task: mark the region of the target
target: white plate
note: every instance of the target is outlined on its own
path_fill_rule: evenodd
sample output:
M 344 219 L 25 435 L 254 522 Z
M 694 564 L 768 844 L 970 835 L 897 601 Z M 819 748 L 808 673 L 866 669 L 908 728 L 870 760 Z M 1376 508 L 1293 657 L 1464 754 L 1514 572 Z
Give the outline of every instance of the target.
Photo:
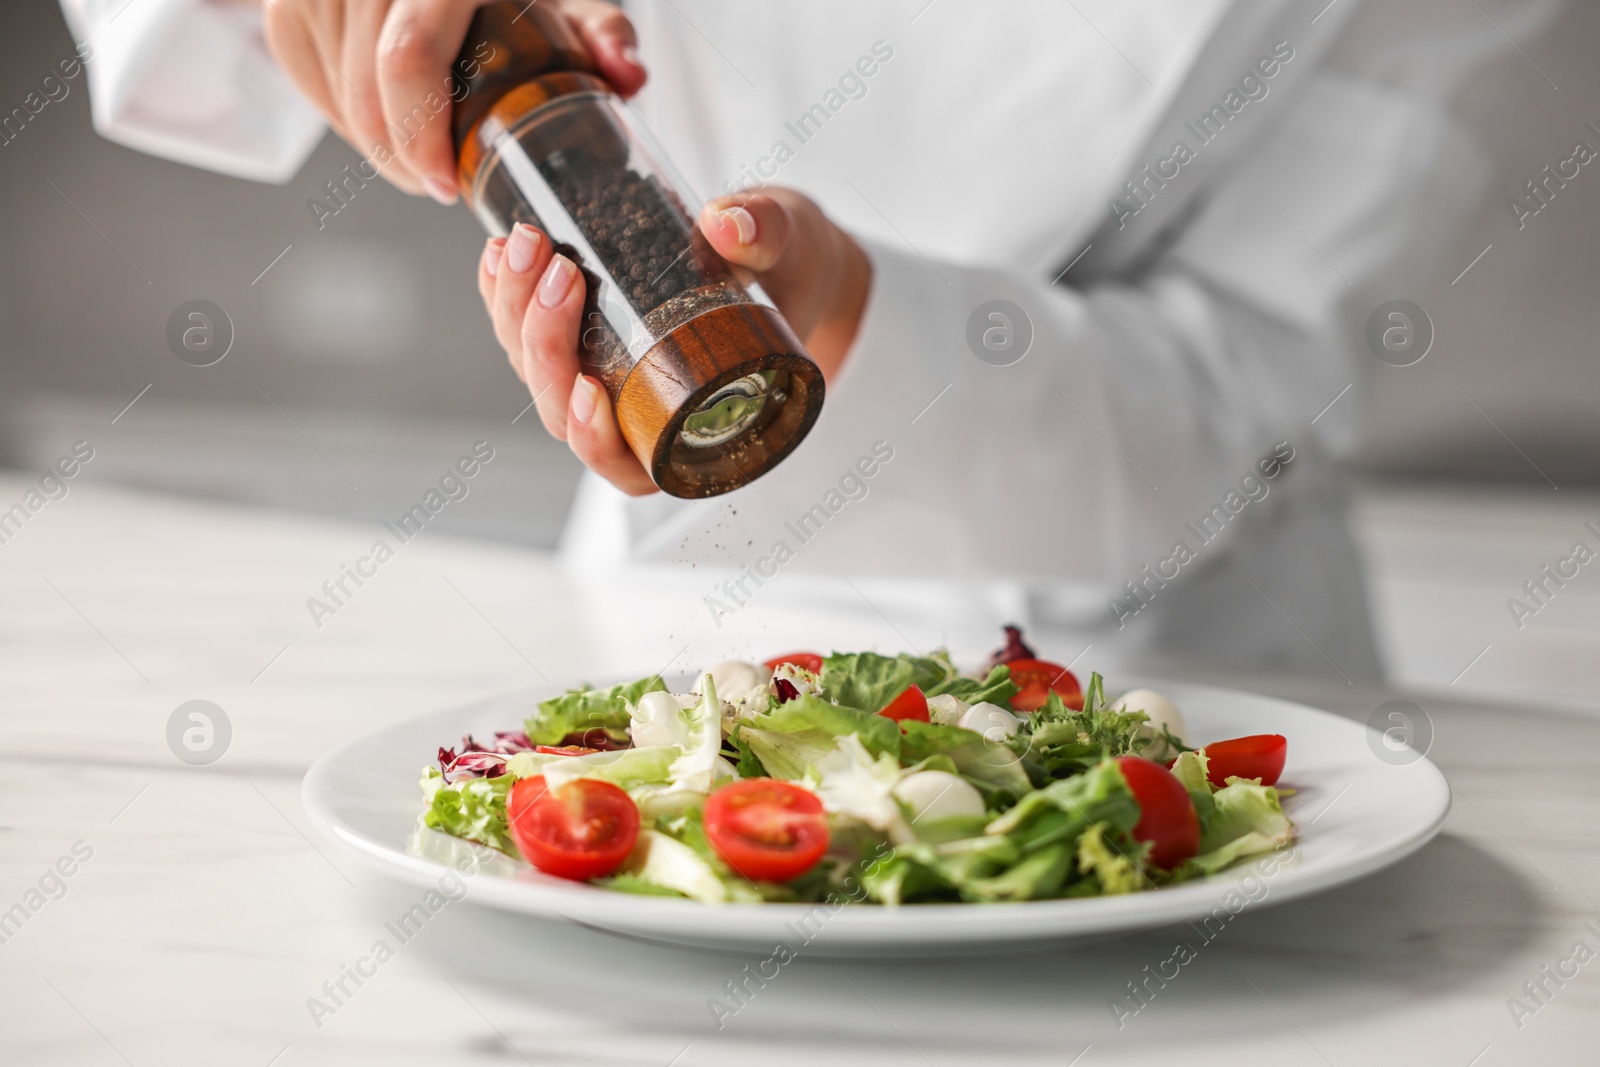
M 1256 733 L 1280 733 L 1288 737 L 1288 762 L 1280 785 L 1300 790 L 1285 803 L 1300 832 L 1293 853 L 1172 888 L 1114 897 L 998 904 L 942 904 L 905 906 L 768 904 L 711 906 L 688 900 L 630 895 L 544 876 L 519 860 L 420 826 L 419 775 L 441 745 L 454 746 L 464 732 L 490 738 L 496 730 L 517 729 L 541 693 L 514 694 L 392 725 L 346 743 L 318 760 L 303 781 L 303 802 L 317 828 L 367 861 L 405 882 L 459 892 L 449 870 L 465 871 L 468 898 L 487 906 L 574 922 L 650 941 L 771 954 L 779 943 L 815 956 L 961 955 L 1015 951 L 1212 916 L 1299 898 L 1369 875 L 1416 851 L 1439 831 L 1449 807 L 1451 790 L 1443 776 L 1424 756 L 1388 749 L 1380 735 L 1363 724 L 1298 704 L 1258 695 L 1174 682 L 1123 682 L 1159 688 L 1177 703 L 1197 743 Z

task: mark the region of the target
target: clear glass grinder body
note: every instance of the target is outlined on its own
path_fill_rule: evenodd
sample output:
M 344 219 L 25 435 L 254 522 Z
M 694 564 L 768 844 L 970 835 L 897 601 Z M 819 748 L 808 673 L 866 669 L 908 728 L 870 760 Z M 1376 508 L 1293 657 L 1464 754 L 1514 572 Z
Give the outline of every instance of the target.
M 740 487 L 772 468 L 798 445 L 819 415 L 824 389 L 821 375 L 785 321 L 756 285 L 742 283 L 700 233 L 688 198 L 651 139 L 615 93 L 595 74 L 593 61 L 559 16 L 515 3 L 492 3 L 478 10 L 456 68 L 466 91 L 458 95 L 453 118 L 462 194 L 492 233 L 505 235 L 517 221 L 537 225 L 582 271 L 587 287 L 579 355 L 583 371 L 605 383 L 625 439 L 661 489 L 679 497 L 709 497 Z

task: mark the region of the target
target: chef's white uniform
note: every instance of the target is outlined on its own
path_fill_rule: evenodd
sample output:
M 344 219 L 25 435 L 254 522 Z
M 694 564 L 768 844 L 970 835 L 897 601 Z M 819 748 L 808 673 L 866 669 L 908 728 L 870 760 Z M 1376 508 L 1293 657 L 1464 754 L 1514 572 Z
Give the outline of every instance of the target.
M 873 291 L 853 350 L 809 439 L 775 473 L 718 500 L 628 499 L 592 475 L 583 483 L 562 547 L 574 567 L 682 586 L 705 626 L 739 628 L 768 607 L 801 602 L 887 626 L 884 647 L 944 639 L 969 652 L 991 642 L 998 622 L 1022 621 L 1057 654 L 1094 645 L 1093 665 L 1186 658 L 1361 678 L 1378 671 L 1358 565 L 1329 465 L 1352 445 L 1373 356 L 1364 348 L 1365 319 L 1379 303 L 1408 296 L 1407 271 L 1425 269 L 1482 190 L 1486 164 L 1443 105 L 1457 79 L 1505 41 L 1472 8 L 1428 2 L 1358 7 L 1357 0 L 1042 0 L 1036 3 L 651 0 L 630 4 L 652 80 L 636 105 L 692 188 L 705 196 L 761 180 L 800 188 L 863 242 L 873 263 Z M 285 181 L 313 148 L 322 125 L 266 59 L 254 13 L 202 0 L 137 0 L 113 21 L 125 0 L 62 0 L 74 29 L 96 48 L 90 75 L 97 129 L 135 147 L 239 176 Z M 1525 35 L 1553 3 L 1496 12 L 1500 30 Z M 976 314 L 997 299 L 1022 310 Z

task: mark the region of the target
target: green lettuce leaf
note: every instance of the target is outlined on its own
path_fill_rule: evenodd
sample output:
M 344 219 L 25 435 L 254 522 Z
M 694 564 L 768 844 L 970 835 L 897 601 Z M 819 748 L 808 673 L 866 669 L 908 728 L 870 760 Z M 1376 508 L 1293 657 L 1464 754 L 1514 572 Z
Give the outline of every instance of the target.
M 616 891 L 649 896 L 659 896 L 684 899 L 687 895 L 675 889 L 668 888 L 645 879 L 634 873 L 623 872 L 604 878 L 594 880 L 593 884 Z
M 977 732 L 957 727 L 907 720 L 900 724 L 903 733 L 900 742 L 901 761 L 908 765 L 940 756 L 947 758 L 956 771 L 986 795 L 1005 793 L 996 799 L 996 806 L 1008 806 L 1031 789 L 1032 785 L 1019 757 L 1006 745 L 989 740 Z
M 782 884 L 753 881 L 733 872 L 716 852 L 705 835 L 701 810 L 688 810 L 676 816 L 657 818 L 655 831 L 678 847 L 665 849 L 652 861 L 650 856 L 632 855 L 624 868 L 666 888 L 675 889 L 697 899 L 707 899 L 719 892 L 722 900 L 740 902 L 793 899 L 793 893 Z M 720 890 L 713 890 L 705 878 L 708 872 L 720 885 Z M 636 858 L 641 861 L 637 869 L 633 866 Z
M 1210 874 L 1247 856 L 1271 851 L 1289 843 L 1295 837 L 1293 824 L 1282 810 L 1276 789 L 1245 780 L 1234 779 L 1212 795 L 1213 808 L 1201 821 L 1200 854 L 1190 861 L 1199 870 Z
M 549 789 L 553 790 L 578 778 L 596 779 L 609 782 L 625 790 L 631 790 L 646 785 L 663 786 L 669 782 L 670 769 L 681 756 L 681 750 L 674 746 L 653 746 L 642 748 L 597 752 L 579 756 L 554 756 L 534 773 L 542 773 Z M 523 754 L 513 757 L 514 763 Z
M 999 875 L 971 880 L 959 888 L 963 899 L 982 902 L 1032 900 L 1056 896 L 1072 868 L 1073 850 L 1067 843 L 1058 843 L 1035 850 L 1014 866 Z
M 675 893 L 706 903 L 720 903 L 731 899 L 727 883 L 706 859 L 690 846 L 656 830 L 641 830 L 638 843 L 621 871 L 630 878 L 635 886 L 644 885 Z
M 899 755 L 900 731 L 894 721 L 879 715 L 831 703 L 813 694 L 806 694 L 775 707 L 771 711 L 745 719 L 740 733 L 773 777 L 800 777 L 805 773 L 791 774 L 795 760 L 815 760 L 816 754 L 830 751 L 838 737 L 854 733 L 871 754 Z M 774 753 L 782 769 L 767 761 L 775 741 L 767 737 L 759 744 L 753 734 L 754 730 L 773 735 L 789 735 L 781 744 L 795 754 L 787 761 Z
M 1092 825 L 1128 832 L 1136 825 L 1140 817 L 1140 809 L 1116 764 L 1107 760 L 1074 777 L 1055 781 L 1024 796 L 1016 805 L 989 824 L 986 833 L 1009 835 L 1025 853 L 1057 843 L 1074 847 L 1079 837 Z
M 717 780 L 729 774 L 729 768 L 721 759 L 722 733 L 722 708 L 711 674 L 703 673 L 699 681 L 700 701 L 693 708 L 680 710 L 673 731 L 683 752 L 670 768 L 671 782 L 676 789 L 709 792 Z
M 1170 770 L 1191 794 L 1204 791 L 1208 794 L 1212 791 L 1208 779 L 1208 768 L 1209 760 L 1203 750 L 1193 750 L 1180 753 Z
M 643 693 L 666 689 L 665 684 L 658 675 L 603 689 L 581 687 L 539 703 L 537 712 L 525 721 L 525 731 L 533 744 L 558 745 L 569 734 L 597 727 L 617 731 L 625 730 L 629 724 L 628 704 L 636 702 Z
M 514 856 L 521 855 L 510 835 L 505 808 L 506 794 L 517 779 L 508 773 L 495 778 L 466 779 L 453 784 L 446 784 L 437 768 L 427 767 L 421 781 L 427 807 L 422 816 L 423 825 L 495 848 Z
M 766 777 L 774 777 L 762 763 L 747 740 L 742 736 L 747 724 L 737 721 L 731 729 L 727 740 L 738 754 L 735 769 L 741 778 Z
M 927 694 L 959 674 L 945 655 L 926 657 L 904 655 L 889 657 L 869 652 L 856 653 L 835 653 L 825 658 L 820 678 L 821 691 L 844 706 L 872 713 L 880 711 L 909 686 L 916 684 Z
M 951 885 L 935 868 L 927 855 L 917 856 L 901 850 L 896 850 L 867 865 L 861 872 L 859 877 L 869 899 L 892 906 L 920 901 L 954 898 Z
M 1009 700 L 1020 690 L 1010 678 L 1009 666 L 996 665 L 983 680 L 959 675 L 948 678 L 925 692 L 925 696 L 951 695 L 969 704 L 988 702 L 1003 708 L 1010 708 Z
M 828 813 L 849 816 L 885 835 L 895 844 L 907 843 L 915 838 L 907 824 L 904 808 L 891 793 L 904 773 L 895 757 L 887 753 L 876 756 L 871 755 L 855 734 L 837 737 L 831 751 L 816 760 L 806 779 L 806 784 L 819 797 Z

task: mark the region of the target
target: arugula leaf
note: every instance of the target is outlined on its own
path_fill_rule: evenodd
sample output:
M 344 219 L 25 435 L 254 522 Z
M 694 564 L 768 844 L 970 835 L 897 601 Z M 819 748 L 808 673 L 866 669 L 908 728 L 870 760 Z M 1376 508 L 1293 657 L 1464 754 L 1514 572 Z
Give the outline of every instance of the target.
M 646 692 L 666 690 L 666 686 L 659 676 L 652 676 L 605 689 L 575 688 L 562 695 L 540 702 L 537 712 L 526 720 L 525 731 L 533 744 L 558 745 L 569 734 L 599 727 L 610 730 L 626 730 L 630 722 L 627 704 L 636 702 Z

